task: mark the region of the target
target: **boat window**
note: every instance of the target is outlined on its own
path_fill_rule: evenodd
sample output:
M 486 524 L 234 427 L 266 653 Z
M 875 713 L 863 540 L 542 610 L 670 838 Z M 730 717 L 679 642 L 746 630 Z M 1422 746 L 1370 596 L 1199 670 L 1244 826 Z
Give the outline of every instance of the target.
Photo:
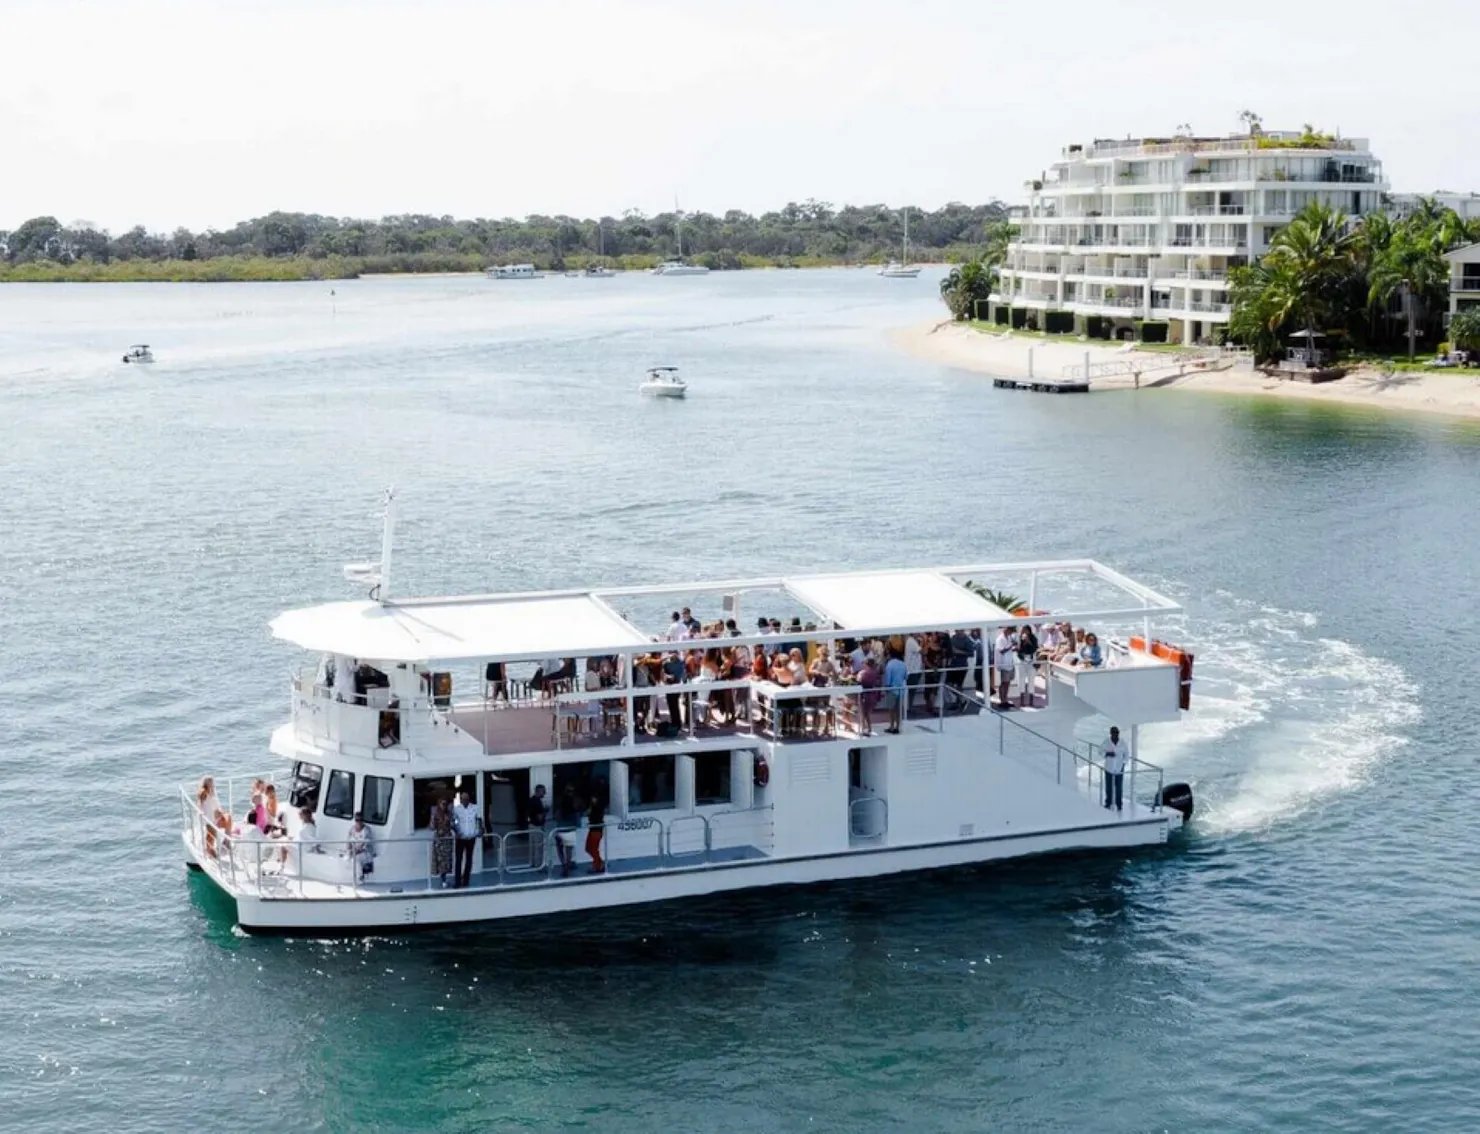
M 445 796 L 450 803 L 456 803 L 458 794 L 464 790 L 468 790 L 472 803 L 477 804 L 480 798 L 476 772 L 417 779 L 413 780 L 413 812 L 414 828 L 418 830 L 427 829 L 430 825 L 430 814 L 437 800 Z
M 343 770 L 331 770 L 322 813 L 328 817 L 346 819 L 352 819 L 354 811 L 354 774 Z
M 306 807 L 312 812 L 317 812 L 323 771 L 322 766 L 300 761 L 294 765 L 293 780 L 288 797 L 293 809 Z
M 654 756 L 628 759 L 629 777 L 628 798 L 629 810 L 655 809 L 675 806 L 674 764 L 675 760 L 673 755 Z
M 731 803 L 731 753 L 727 751 L 695 753 L 694 758 L 694 769 L 695 803 L 701 805 Z
M 364 779 L 361 809 L 366 823 L 379 826 L 387 823 L 389 818 L 394 782 L 392 778 L 370 775 L 366 775 Z

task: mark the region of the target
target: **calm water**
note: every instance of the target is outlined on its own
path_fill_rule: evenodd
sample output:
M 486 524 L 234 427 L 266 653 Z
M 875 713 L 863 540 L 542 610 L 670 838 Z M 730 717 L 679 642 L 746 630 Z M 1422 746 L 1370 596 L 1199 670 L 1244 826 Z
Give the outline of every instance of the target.
M 961 1130 L 1474 1129 L 1480 1107 L 1480 912 L 1476 908 L 1477 548 L 1480 430 L 1470 425 L 1156 391 L 1057 399 L 994 391 L 983 379 L 895 354 L 881 329 L 931 318 L 934 286 L 841 271 L 502 283 L 453 278 L 310 285 L 5 287 L 0 301 L 0 1115 L 17 1131 L 247 1129 L 466 1131 L 551 1124 L 603 1130 Z M 1181 728 L 1151 734 L 1146 754 L 1195 784 L 1201 813 L 1184 844 L 1127 858 L 1067 859 L 548 923 L 343 943 L 244 939 L 208 883 L 184 876 L 175 831 L 177 781 L 265 766 L 266 731 L 285 714 L 287 652 L 268 638 L 265 621 L 284 606 L 345 596 L 338 565 L 375 554 L 379 493 L 392 481 L 402 494 L 397 586 L 407 592 L 452 592 L 1087 553 L 1159 584 L 1188 606 L 1180 634 L 1200 655 L 1196 708 Z M 642 402 L 634 391 L 642 366 L 677 363 L 695 383 L 688 403 Z M 124 368 L 116 357 L 139 339 L 154 344 L 159 364 Z

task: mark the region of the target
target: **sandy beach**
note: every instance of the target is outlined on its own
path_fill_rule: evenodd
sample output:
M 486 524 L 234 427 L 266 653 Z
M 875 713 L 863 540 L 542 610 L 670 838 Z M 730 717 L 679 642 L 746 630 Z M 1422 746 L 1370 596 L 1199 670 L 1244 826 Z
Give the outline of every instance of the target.
M 1387 373 L 1361 367 L 1341 379 L 1319 385 L 1272 378 L 1242 362 L 1196 367 L 1194 351 L 1184 357 L 1172 352 L 1129 350 L 1125 347 L 1069 341 L 1052 341 L 1029 335 L 998 335 L 947 321 L 924 324 L 891 332 L 890 339 L 899 349 L 942 364 L 1000 377 L 1029 378 L 1029 349 L 1033 376 L 1044 379 L 1059 378 L 1068 367 L 1082 367 L 1088 353 L 1090 364 L 1129 363 L 1130 371 L 1140 371 L 1139 387 L 1329 402 L 1480 419 L 1480 373 L 1449 370 Z M 1091 391 L 1131 388 L 1138 383 L 1134 373 L 1091 378 Z

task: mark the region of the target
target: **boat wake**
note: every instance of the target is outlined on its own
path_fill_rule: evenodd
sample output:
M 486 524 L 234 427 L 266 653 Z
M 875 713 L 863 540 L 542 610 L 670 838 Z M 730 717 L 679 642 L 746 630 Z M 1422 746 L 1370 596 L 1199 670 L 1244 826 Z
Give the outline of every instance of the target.
M 1368 654 L 1346 641 L 1320 636 L 1316 615 L 1263 607 L 1220 591 L 1189 602 L 1184 638 L 1198 652 L 1193 706 L 1180 725 L 1147 727 L 1141 735 L 1149 759 L 1166 767 L 1169 778 L 1195 780 L 1199 811 L 1197 825 L 1211 834 L 1245 832 L 1275 825 L 1365 783 L 1376 765 L 1408 743 L 1407 728 L 1420 718 L 1419 688 L 1396 663 Z

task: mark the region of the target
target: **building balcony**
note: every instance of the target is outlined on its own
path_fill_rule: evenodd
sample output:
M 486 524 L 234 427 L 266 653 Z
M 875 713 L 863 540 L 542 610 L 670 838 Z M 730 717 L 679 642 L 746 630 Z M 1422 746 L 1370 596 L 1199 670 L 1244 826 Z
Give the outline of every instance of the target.
M 1108 314 L 1118 317 L 1132 317 L 1144 314 L 1145 306 L 1141 299 L 1128 297 L 1100 298 L 1090 298 L 1080 297 L 1065 301 L 1065 307 L 1076 312 L 1095 314 Z
M 1451 279 L 1450 290 L 1457 293 L 1462 292 L 1468 293 L 1473 292 L 1480 292 L 1480 277 L 1465 276 L 1457 279 Z
M 1209 238 L 1174 237 L 1168 242 L 1168 246 L 1174 248 L 1190 248 L 1216 250 L 1227 249 L 1247 249 L 1247 237 Z
M 1148 270 L 1144 268 L 1121 268 L 1094 266 L 1086 266 L 1081 268 L 1073 268 L 1067 269 L 1065 274 L 1067 279 L 1143 279 L 1148 278 Z
M 1260 182 L 1288 183 L 1297 185 L 1314 184 L 1365 184 L 1377 187 L 1385 185 L 1373 171 L 1346 172 L 1328 169 L 1312 175 L 1294 174 L 1280 170 L 1261 171 L 1256 178 Z
M 1208 270 L 1179 270 L 1164 274 L 1158 278 L 1168 278 L 1178 280 L 1192 280 L 1205 282 L 1227 284 L 1228 277 L 1226 271 Z

